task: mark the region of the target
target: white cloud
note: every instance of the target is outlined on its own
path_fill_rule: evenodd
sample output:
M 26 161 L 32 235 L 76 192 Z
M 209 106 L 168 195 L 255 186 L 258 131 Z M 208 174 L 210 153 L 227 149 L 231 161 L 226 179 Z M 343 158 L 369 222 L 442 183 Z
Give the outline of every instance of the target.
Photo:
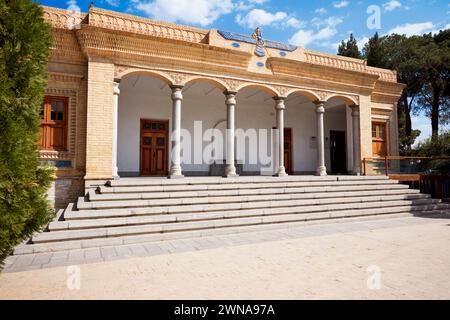
M 244 0 L 237 2 L 234 6 L 237 12 L 238 11 L 246 11 L 251 9 L 255 7 L 255 5 L 261 5 L 269 1 L 270 0 L 249 0 L 243 1 Z
M 349 1 L 337 1 L 339 2 L 334 2 L 333 5 L 335 8 L 343 8 L 348 6 L 349 5 Z
M 364 36 L 360 38 L 356 38 L 357 44 L 359 49 L 362 50 L 364 48 L 365 44 L 367 44 L 369 41 L 369 37 L 365 36 Z
M 399 1 L 395 0 L 391 0 L 388 2 L 383 4 L 383 9 L 384 7 L 385 11 L 392 11 L 396 9 L 401 7 L 402 5 Z
M 300 21 L 297 19 L 293 17 L 291 17 L 283 24 L 287 27 L 292 27 L 297 29 L 302 27 L 304 24 Z
M 136 9 L 140 10 L 150 17 L 160 20 L 172 21 L 173 22 L 177 21 L 205 26 L 210 24 L 217 20 L 220 16 L 231 12 L 234 7 L 232 0 L 173 0 L 169 1 L 165 0 L 156 0 L 152 1 L 140 1 L 136 3 Z
M 120 4 L 120 0 L 105 0 L 108 4 L 114 7 L 118 7 Z
M 332 16 L 325 19 L 318 18 L 316 17 L 311 20 L 312 24 L 316 26 L 317 27 L 327 26 L 334 27 L 342 23 L 343 21 L 342 17 Z
M 319 8 L 315 10 L 315 13 L 321 15 L 328 13 L 326 12 L 328 11 L 324 8 Z
M 343 22 L 342 18 L 336 17 L 330 17 L 324 20 L 320 20 L 313 19 L 313 23 L 316 27 L 317 30 L 310 29 L 306 30 L 302 29 L 297 31 L 289 40 L 289 43 L 305 47 L 311 43 L 318 41 L 318 45 L 326 47 L 335 47 L 335 43 L 330 43 L 329 39 L 336 35 L 337 31 L 336 27 Z
M 255 28 L 259 26 L 271 25 L 276 23 L 280 23 L 288 17 L 287 13 L 283 12 L 277 12 L 273 14 L 262 9 L 253 9 L 244 16 L 238 15 L 236 17 L 236 22 L 243 26 L 251 28 Z M 297 19 L 293 18 L 297 21 L 290 21 L 293 23 L 299 22 Z
M 422 23 L 408 23 L 394 27 L 394 28 L 388 31 L 388 34 L 394 34 L 392 33 L 403 35 L 403 34 L 407 36 L 417 35 L 421 35 L 425 33 L 430 32 L 435 27 L 432 22 L 424 22 Z
M 254 6 L 255 5 L 246 3 L 243 1 L 239 1 L 239 2 L 235 4 L 235 9 L 238 11 L 246 11 L 254 7 Z

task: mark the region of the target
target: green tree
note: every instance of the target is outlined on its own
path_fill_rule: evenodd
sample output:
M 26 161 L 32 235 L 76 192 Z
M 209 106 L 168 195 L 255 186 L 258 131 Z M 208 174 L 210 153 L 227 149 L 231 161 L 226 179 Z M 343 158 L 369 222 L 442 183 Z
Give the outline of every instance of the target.
M 28 0 L 0 0 L 0 264 L 9 253 L 13 247 L 43 227 L 53 218 L 54 214 L 47 201 L 46 192 L 53 178 L 53 170 L 49 167 L 39 166 L 38 157 L 37 142 L 39 131 L 39 113 L 42 103 L 45 85 L 45 69 L 51 43 L 51 27 L 44 21 L 42 8 L 38 4 Z
M 448 123 L 450 115 L 449 107 L 450 85 L 450 29 L 438 33 L 433 36 L 431 33 L 423 36 L 422 41 L 418 49 L 421 60 L 421 73 L 423 84 L 418 101 L 415 105 L 415 113 L 422 112 L 431 119 L 432 135 L 432 139 L 437 140 L 439 133 L 439 125 Z
M 363 56 L 367 61 L 367 65 L 382 68 L 388 68 L 388 63 L 385 56 L 385 46 L 383 42 L 384 38 L 380 38 L 377 31 L 369 40 L 365 45 L 363 51 Z
M 420 37 L 413 37 L 409 38 L 403 35 L 392 34 L 387 36 L 379 37 L 377 32 L 369 40 L 364 49 L 364 55 L 369 66 L 391 69 L 397 70 L 398 81 L 406 85 L 398 102 L 397 106 L 399 126 L 399 136 L 400 150 L 402 154 L 410 154 L 412 145 L 420 132 L 419 130 L 413 130 L 411 120 L 412 109 L 423 86 L 423 78 L 420 71 L 422 66 L 421 56 L 417 50 L 417 47 L 421 39 Z
M 343 39 L 340 44 L 338 50 L 338 55 L 350 57 L 355 58 L 362 58 L 362 56 L 357 44 L 357 42 L 353 35 L 351 33 L 349 38 L 345 43 Z

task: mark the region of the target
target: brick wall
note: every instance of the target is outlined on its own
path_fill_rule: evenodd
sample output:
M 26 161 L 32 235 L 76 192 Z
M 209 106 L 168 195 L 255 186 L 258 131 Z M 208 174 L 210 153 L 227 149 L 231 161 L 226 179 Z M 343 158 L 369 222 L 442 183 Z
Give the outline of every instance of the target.
M 86 179 L 105 179 L 112 178 L 112 121 L 113 99 L 114 66 L 112 63 L 100 61 L 89 61 L 88 65 L 87 110 L 86 152 Z

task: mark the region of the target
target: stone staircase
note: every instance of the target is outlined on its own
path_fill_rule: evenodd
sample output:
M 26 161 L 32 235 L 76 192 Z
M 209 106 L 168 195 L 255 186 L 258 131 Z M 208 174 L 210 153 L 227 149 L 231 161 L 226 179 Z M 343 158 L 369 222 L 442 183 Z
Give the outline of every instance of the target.
M 148 178 L 126 178 L 110 181 L 93 189 L 88 189 L 85 197 L 80 197 L 76 205 L 71 204 L 65 209 L 58 212 L 57 219 L 49 224 L 46 230 L 32 237 L 28 243 L 16 247 L 14 255 L 130 244 L 180 238 L 200 237 L 223 234 L 258 231 L 295 226 L 308 221 L 379 215 L 406 215 L 416 212 L 421 214 L 450 213 L 450 204 L 443 203 L 384 176 L 329 176 L 325 177 L 303 176 L 282 177 L 241 177 L 233 178 L 203 177 L 178 179 Z

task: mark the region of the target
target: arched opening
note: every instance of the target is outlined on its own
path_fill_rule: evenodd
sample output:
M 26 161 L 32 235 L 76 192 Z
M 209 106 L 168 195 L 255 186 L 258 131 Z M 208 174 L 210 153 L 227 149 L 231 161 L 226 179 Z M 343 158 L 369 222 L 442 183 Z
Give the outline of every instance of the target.
M 316 114 L 314 102 L 319 99 L 313 94 L 299 89 L 288 94 L 285 103 L 286 108 L 285 115 L 285 166 L 289 174 L 314 174 L 317 167 L 317 127 Z
M 275 173 L 276 165 L 276 159 L 274 159 L 276 147 L 274 133 L 272 129 L 276 127 L 276 114 L 274 97 L 278 94 L 274 90 L 265 86 L 251 85 L 240 88 L 236 96 L 236 161 L 238 166 L 241 166 L 241 175 L 271 175 Z
M 227 89 L 224 84 L 213 79 L 196 77 L 187 81 L 183 89 L 183 94 L 181 124 L 182 131 L 181 136 L 181 165 L 184 176 L 222 176 L 224 172 L 225 158 L 225 143 L 226 113 L 225 96 L 223 92 Z
M 324 124 L 325 136 L 325 162 L 327 170 L 330 174 L 346 174 L 353 170 L 353 143 L 352 120 L 351 110 L 349 106 L 355 105 L 355 101 L 345 96 L 333 96 L 328 98 L 325 104 Z
M 171 102 L 171 92 L 169 80 L 153 73 L 135 73 L 124 76 L 120 82 L 120 89 L 118 109 L 117 162 L 119 177 L 147 175 L 163 176 L 167 175 L 170 163 Z
M 139 70 L 141 71 L 133 71 L 118 75 L 122 82 L 123 81 L 127 80 L 129 78 L 144 77 L 155 78 L 166 84 L 167 84 L 169 87 L 172 83 L 171 79 L 165 74 L 161 72 L 155 71 Z

